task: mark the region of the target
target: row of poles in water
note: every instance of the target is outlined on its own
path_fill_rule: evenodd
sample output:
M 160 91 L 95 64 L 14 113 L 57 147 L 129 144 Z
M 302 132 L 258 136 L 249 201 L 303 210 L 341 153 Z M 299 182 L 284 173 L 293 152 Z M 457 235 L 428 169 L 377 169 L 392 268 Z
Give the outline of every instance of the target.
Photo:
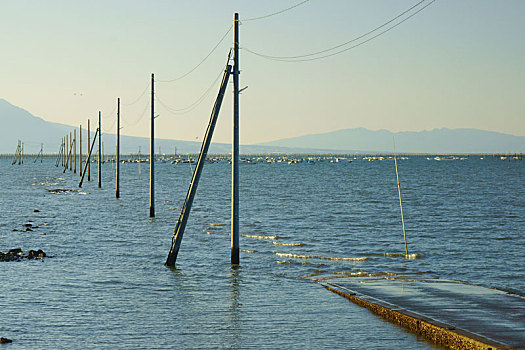
M 204 164 L 211 141 L 230 75 L 233 75 L 233 124 L 232 147 L 232 171 L 231 246 L 231 264 L 235 266 L 239 265 L 240 258 L 239 229 L 239 71 L 239 20 L 238 13 L 234 13 L 233 65 L 229 65 L 232 51 L 230 51 L 218 95 L 214 104 L 197 163 L 194 169 L 192 179 L 178 220 L 175 226 L 170 249 L 165 264 L 167 266 L 174 266 L 180 248 L 183 235 L 190 212 Z M 80 175 L 79 187 L 81 187 L 86 173 L 89 182 L 91 178 L 91 157 L 96 140 L 98 139 L 98 187 L 102 188 L 101 175 L 102 151 L 101 111 L 98 113 L 98 126 L 91 141 L 90 136 L 90 119 L 87 124 L 87 158 L 83 163 L 82 156 L 82 124 L 79 129 L 79 153 Z M 62 139 L 56 161 L 55 166 L 62 164 L 64 173 L 68 168 L 76 173 L 77 159 L 76 129 Z M 155 177 L 154 166 L 155 162 L 154 145 L 154 122 L 155 118 L 154 91 L 154 74 L 151 74 L 151 105 L 150 166 L 150 188 L 149 217 L 155 217 L 154 197 L 155 191 Z M 116 198 L 120 197 L 119 179 L 120 151 L 120 97 L 117 101 L 116 144 Z M 23 161 L 23 143 L 19 141 L 13 164 Z M 43 147 L 42 144 L 39 156 L 42 161 Z
M 20 140 L 18 140 L 17 147 L 15 151 L 14 156 L 12 163 L 12 165 L 16 164 L 18 161 L 18 165 L 23 164 L 24 158 L 24 143 Z M 39 152 L 38 152 L 34 161 L 36 163 L 39 157 L 40 157 L 40 161 L 42 162 L 43 158 L 43 143 L 41 143 L 41 147 Z

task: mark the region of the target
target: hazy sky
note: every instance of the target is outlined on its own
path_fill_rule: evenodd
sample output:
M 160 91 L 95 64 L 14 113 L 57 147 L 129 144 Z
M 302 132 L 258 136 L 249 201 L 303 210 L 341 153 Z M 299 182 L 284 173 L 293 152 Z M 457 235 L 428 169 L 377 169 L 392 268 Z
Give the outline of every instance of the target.
M 64 0 L 0 0 L 0 44 L 0 97 L 49 121 L 85 126 L 87 118 L 95 119 L 102 110 L 104 132 L 114 132 L 116 98 L 121 97 L 123 134 L 148 137 L 149 130 L 149 82 L 151 73 L 155 73 L 157 101 L 156 137 L 188 140 L 202 139 L 218 88 L 219 80 L 234 35 L 230 31 L 220 45 L 200 67 L 184 78 L 171 83 L 160 82 L 181 76 L 196 66 L 211 51 L 232 25 L 234 11 L 241 15 L 240 44 L 241 85 L 250 87 L 240 95 L 240 142 L 246 144 L 345 128 L 362 127 L 395 131 L 414 131 L 443 127 L 454 128 L 471 127 L 525 136 L 525 0 L 437 0 L 418 14 L 376 39 L 332 57 L 307 62 L 282 62 L 259 57 L 246 50 L 273 56 L 296 56 L 326 49 L 353 39 L 383 24 L 419 2 L 415 0 L 313 0 L 279 15 L 252 21 L 246 19 L 267 15 L 297 4 L 303 0 L 231 0 L 165 1 L 101 0 L 78 1 Z M 213 141 L 229 142 L 231 138 L 231 91 L 229 87 Z M 200 103 L 186 113 L 173 112 L 193 105 L 211 85 L 211 90 Z M 431 2 L 426 0 L 417 9 Z

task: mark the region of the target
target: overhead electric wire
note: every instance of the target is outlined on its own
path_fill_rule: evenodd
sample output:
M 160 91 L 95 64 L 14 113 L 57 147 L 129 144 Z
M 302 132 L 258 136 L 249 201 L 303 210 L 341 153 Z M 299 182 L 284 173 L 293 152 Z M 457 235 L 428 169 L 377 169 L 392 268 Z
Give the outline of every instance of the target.
M 227 31 L 219 41 L 207 55 L 194 67 L 186 73 L 176 78 L 169 80 L 165 80 L 155 79 L 155 81 L 162 83 L 169 83 L 177 81 L 182 79 L 187 76 L 193 72 L 205 62 L 218 47 L 224 40 L 228 34 L 229 34 L 233 27 L 233 25 L 231 25 Z
M 174 108 L 169 106 L 160 99 L 158 94 L 156 94 L 156 98 L 159 103 L 167 110 L 173 114 L 180 115 L 188 113 L 195 109 L 199 105 L 200 105 L 211 90 L 216 84 L 220 77 L 222 76 L 224 69 L 221 69 L 218 76 L 214 80 L 212 83 L 198 99 L 191 104 L 186 107 L 182 108 Z
M 145 107 L 143 111 L 137 120 L 131 123 L 126 120 L 125 118 L 121 117 L 123 122 L 127 125 L 124 126 L 133 126 L 137 124 L 144 116 L 150 105 L 150 101 L 148 100 L 146 103 Z
M 288 62 L 298 62 L 318 60 L 337 55 L 362 45 L 384 34 L 398 26 L 414 16 L 435 2 L 437 0 L 433 0 L 429 3 L 393 25 L 373 36 L 357 44 L 327 55 L 312 57 L 341 47 L 361 39 L 382 28 L 414 9 L 427 0 L 423 0 L 418 3 L 394 18 L 370 31 L 344 43 L 331 48 L 304 55 L 292 56 L 273 56 L 261 54 L 244 47 L 242 49 L 257 56 L 270 60 Z
M 113 121 L 110 127 L 108 128 L 107 129 L 104 125 L 102 132 L 106 132 L 114 127 L 116 122 L 116 118 L 115 115 L 113 114 L 116 110 L 116 106 L 114 106 L 112 110 L 112 111 L 107 114 L 106 113 L 102 113 L 103 121 L 106 120 L 110 119 L 109 118 L 113 119 Z M 114 116 L 115 118 L 113 118 Z M 106 119 L 107 118 L 109 119 Z
M 122 103 L 123 106 L 131 106 L 138 102 L 144 95 L 150 86 L 150 83 L 148 79 L 148 82 L 145 88 L 141 94 L 131 103 Z
M 242 19 L 239 21 L 243 22 L 259 20 L 271 17 L 288 11 L 302 5 L 306 3 L 311 0 L 306 0 L 297 4 L 282 10 L 266 15 L 258 17 L 255 17 L 246 19 Z

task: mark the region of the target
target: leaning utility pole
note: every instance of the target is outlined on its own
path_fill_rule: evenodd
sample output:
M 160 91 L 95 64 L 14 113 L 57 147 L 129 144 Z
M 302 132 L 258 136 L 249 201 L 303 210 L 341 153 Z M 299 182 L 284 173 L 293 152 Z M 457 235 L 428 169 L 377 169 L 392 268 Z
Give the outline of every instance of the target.
M 97 135 L 99 132 L 99 130 L 97 129 L 94 135 L 93 142 L 92 140 L 91 147 L 88 143 L 88 152 L 85 166 L 84 166 L 81 176 L 79 184 L 79 187 L 82 187 L 83 180 L 87 169 L 90 163 L 90 162 L 92 151 L 93 150 Z
M 231 70 L 231 66 L 227 64 L 223 77 L 220 89 L 214 106 L 211 114 L 209 124 L 204 137 L 196 167 L 195 167 L 189 189 L 178 220 L 174 230 L 174 233 L 169 253 L 165 265 L 170 267 L 174 265 L 176 261 L 180 247 L 183 235 L 189 216 L 199 181 L 213 134 L 225 91 L 226 90 L 229 77 Z
M 238 13 L 234 13 L 234 44 L 233 83 L 233 129 L 232 152 L 232 211 L 231 244 L 231 265 L 239 265 L 239 180 L 239 24 Z
M 119 191 L 119 175 L 120 153 L 120 98 L 118 98 L 117 101 L 117 131 L 116 152 L 116 198 L 120 198 Z
M 154 149 L 154 117 L 155 119 L 154 112 L 154 75 L 152 72 L 151 77 L 151 128 L 150 151 L 150 208 L 149 206 L 150 212 L 149 217 L 155 217 L 154 194 L 154 164 L 155 160 Z

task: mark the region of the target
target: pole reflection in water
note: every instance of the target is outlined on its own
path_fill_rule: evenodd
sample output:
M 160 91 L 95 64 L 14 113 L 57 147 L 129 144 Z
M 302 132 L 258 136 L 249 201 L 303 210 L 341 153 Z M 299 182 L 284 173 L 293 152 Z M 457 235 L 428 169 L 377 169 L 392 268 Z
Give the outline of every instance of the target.
M 240 322 L 242 310 L 242 304 L 239 300 L 240 294 L 240 282 L 242 281 L 241 274 L 241 269 L 237 266 L 230 268 L 230 283 L 229 287 L 230 291 L 230 303 L 229 310 L 230 324 L 228 328 L 229 334 L 229 344 L 230 348 L 241 348 L 241 331 Z

